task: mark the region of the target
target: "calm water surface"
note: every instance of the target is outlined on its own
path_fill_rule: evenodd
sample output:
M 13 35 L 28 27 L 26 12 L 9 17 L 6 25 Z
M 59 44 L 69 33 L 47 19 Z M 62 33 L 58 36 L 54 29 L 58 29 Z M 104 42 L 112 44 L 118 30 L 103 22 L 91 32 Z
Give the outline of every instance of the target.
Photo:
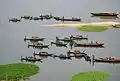
M 104 41 L 105 45 L 105 49 L 101 48 L 100 49 L 92 48 L 74 48 L 72 49 L 77 49 L 82 50 L 80 49 L 85 49 L 88 54 L 92 55 L 93 54 L 97 56 L 95 57 L 100 57 L 109 56 L 120 57 L 119 51 L 120 45 L 119 40 L 120 42 L 119 34 L 120 36 L 120 29 L 110 29 L 107 31 L 100 33 L 83 32 L 76 29 L 70 28 L 61 28 L 43 27 L 39 25 L 46 24 L 44 25 L 60 23 L 53 20 L 49 21 L 46 20 L 42 22 L 40 21 L 32 21 L 22 20 L 22 22 L 18 23 L 9 23 L 8 21 L 9 17 L 18 17 L 25 15 L 39 16 L 41 14 L 47 13 L 51 13 L 54 15 L 59 16 L 72 17 L 72 16 L 76 17 L 80 17 L 83 19 L 82 22 L 90 22 L 115 21 L 120 22 L 120 19 L 109 19 L 91 18 L 89 13 L 92 12 L 113 11 L 120 11 L 120 4 L 119 6 L 120 1 L 118 0 L 68 0 L 49 0 L 51 1 L 45 0 L 0 0 L 0 64 L 4 64 L 15 63 L 20 62 L 20 56 L 31 56 L 33 52 L 34 51 L 38 52 L 41 50 L 37 49 L 27 48 L 27 42 L 23 42 L 24 36 L 36 36 L 49 38 L 44 41 L 45 44 L 50 44 L 50 41 L 54 41 L 56 35 L 61 37 L 70 35 L 70 33 L 74 35 L 79 34 L 88 34 L 89 39 L 92 40 L 99 40 Z M 94 70 L 98 70 L 105 71 L 111 74 L 112 77 L 107 81 L 119 81 L 120 73 L 120 64 L 108 64 L 96 63 L 94 67 L 90 64 L 84 61 L 84 59 L 73 59 L 72 61 L 66 60 L 62 60 L 50 58 L 46 58 L 42 64 L 40 63 L 35 63 L 40 66 L 40 73 L 37 74 L 31 77 L 30 76 L 30 81 L 70 81 L 71 77 L 75 74 L 79 72 Z M 51 53 L 55 53 L 58 54 L 63 53 L 65 54 L 70 48 L 64 48 L 57 47 L 53 45 L 54 46 L 50 46 L 50 49 L 44 49 L 41 51 L 47 51 Z

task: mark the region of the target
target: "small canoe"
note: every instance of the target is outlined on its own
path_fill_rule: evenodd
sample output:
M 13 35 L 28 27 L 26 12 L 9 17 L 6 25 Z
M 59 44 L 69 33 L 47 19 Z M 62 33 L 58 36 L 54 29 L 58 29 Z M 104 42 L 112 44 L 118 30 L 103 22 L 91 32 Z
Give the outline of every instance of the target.
M 97 58 L 93 59 L 94 62 L 98 62 L 109 63 L 120 63 L 120 58 L 107 57 L 105 58 Z
M 73 40 L 69 38 L 67 37 L 66 37 L 62 39 L 61 39 L 57 37 L 56 36 L 56 41 L 59 41 L 70 42 Z
M 79 40 L 83 39 L 88 40 L 88 38 L 86 37 L 81 36 L 83 35 L 79 35 L 73 36 L 71 34 L 70 38 L 74 40 Z
M 45 56 L 52 56 L 54 54 L 50 54 L 47 52 L 43 52 L 35 53 L 34 51 L 33 55 L 36 56 L 34 55 Z
M 34 61 L 32 62 L 37 61 L 41 61 L 42 63 L 42 59 L 33 57 L 27 57 L 27 55 L 24 59 L 21 55 L 21 61 L 25 60 L 28 61 Z
M 75 42 L 74 47 L 105 47 L 103 45 L 105 44 L 103 43 L 76 43 Z
M 63 43 L 59 41 L 57 42 L 51 42 L 51 45 L 54 44 L 57 46 L 62 46 L 67 47 L 67 44 Z
M 42 41 L 46 38 L 42 38 L 35 36 L 31 36 L 33 37 L 29 38 L 25 36 L 24 41 L 28 40 L 33 41 Z
M 49 45 L 40 43 L 36 43 L 30 44 L 29 43 L 28 41 L 28 48 L 31 47 L 38 47 L 45 48 L 49 48 Z

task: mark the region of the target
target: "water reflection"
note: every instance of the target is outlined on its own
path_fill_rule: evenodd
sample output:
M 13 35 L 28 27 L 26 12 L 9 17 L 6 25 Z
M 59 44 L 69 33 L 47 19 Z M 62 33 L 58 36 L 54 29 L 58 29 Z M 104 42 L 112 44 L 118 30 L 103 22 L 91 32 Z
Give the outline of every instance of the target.
M 115 16 L 91 16 L 91 18 L 95 18 L 104 19 L 115 19 L 113 20 L 117 19 L 120 19 L 119 17 Z

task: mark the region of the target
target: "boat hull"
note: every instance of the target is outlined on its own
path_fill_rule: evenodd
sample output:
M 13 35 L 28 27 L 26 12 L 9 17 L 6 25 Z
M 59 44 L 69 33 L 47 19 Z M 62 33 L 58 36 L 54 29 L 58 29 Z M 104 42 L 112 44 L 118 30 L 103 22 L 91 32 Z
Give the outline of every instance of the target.
M 75 43 L 74 46 L 75 47 L 105 47 L 103 45 L 105 44 L 79 44 Z
M 107 63 L 120 63 L 120 60 L 106 60 L 94 59 L 94 62 L 98 62 Z
M 102 13 L 90 13 L 94 16 L 117 16 L 119 14 L 114 14 Z

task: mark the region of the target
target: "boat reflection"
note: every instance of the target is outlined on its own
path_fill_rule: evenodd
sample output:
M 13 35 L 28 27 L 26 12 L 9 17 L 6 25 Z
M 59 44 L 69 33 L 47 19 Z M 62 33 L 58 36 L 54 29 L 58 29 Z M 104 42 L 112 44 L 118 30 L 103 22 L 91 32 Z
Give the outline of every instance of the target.
M 119 17 L 115 16 L 92 16 L 90 17 L 95 18 L 106 19 L 119 19 Z

